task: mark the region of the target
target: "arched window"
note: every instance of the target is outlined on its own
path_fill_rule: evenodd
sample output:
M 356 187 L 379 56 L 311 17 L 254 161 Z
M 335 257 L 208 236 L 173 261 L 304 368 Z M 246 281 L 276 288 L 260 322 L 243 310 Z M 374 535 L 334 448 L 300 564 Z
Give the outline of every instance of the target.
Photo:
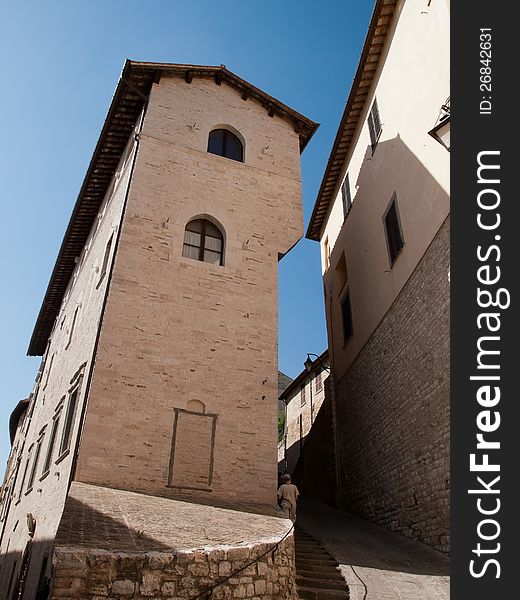
M 238 161 L 243 162 L 243 145 L 239 138 L 232 132 L 226 129 L 216 129 L 210 132 L 208 142 L 208 152 L 229 158 Z
M 216 225 L 205 219 L 196 219 L 189 222 L 185 227 L 183 250 L 182 255 L 185 257 L 218 265 L 223 265 L 223 235 Z

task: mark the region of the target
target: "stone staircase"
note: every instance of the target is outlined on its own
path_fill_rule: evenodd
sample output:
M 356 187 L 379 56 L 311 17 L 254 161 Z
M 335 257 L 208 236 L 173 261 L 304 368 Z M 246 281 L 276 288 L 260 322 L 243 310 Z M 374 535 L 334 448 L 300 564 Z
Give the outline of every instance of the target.
M 327 550 L 322 547 L 319 542 L 299 528 L 295 527 L 295 534 L 296 581 L 299 598 L 303 600 L 342 600 L 350 598 L 347 584 L 340 572 L 338 563 Z

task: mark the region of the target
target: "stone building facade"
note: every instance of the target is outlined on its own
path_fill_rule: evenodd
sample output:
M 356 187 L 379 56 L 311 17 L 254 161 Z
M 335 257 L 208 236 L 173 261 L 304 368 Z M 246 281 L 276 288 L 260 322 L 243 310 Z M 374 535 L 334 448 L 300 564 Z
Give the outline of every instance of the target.
M 330 409 L 336 462 L 336 494 L 339 504 L 393 530 L 447 552 L 449 547 L 449 152 L 430 135 L 442 108 L 449 105 L 449 2 L 412 2 L 408 0 L 378 0 L 307 232 L 307 237 L 320 242 L 329 348 L 335 387 Z
M 327 350 L 309 364 L 309 370 L 305 369 L 299 374 L 281 394 L 279 398 L 284 407 L 284 431 L 278 443 L 278 470 L 280 474 L 293 473 L 303 448 L 305 440 L 320 412 L 325 396 L 325 381 L 329 375 L 328 364 L 328 352 Z
M 26 412 L 20 418 L 3 495 L 0 600 L 8 598 L 19 589 L 29 598 L 55 574 L 53 597 L 98 597 L 94 588 L 88 592 L 73 580 L 74 530 L 86 526 L 104 531 L 96 547 L 78 543 L 79 554 L 109 551 L 138 554 L 150 524 L 146 509 L 157 496 L 174 504 L 162 505 L 163 515 L 174 523 L 186 500 L 201 505 L 198 523 L 206 523 L 207 540 L 200 540 L 208 561 L 216 526 L 206 512 L 216 505 L 235 509 L 220 514 L 218 531 L 227 530 L 226 545 L 234 547 L 233 514 L 245 507 L 259 515 L 272 512 L 276 499 L 277 345 L 277 262 L 302 236 L 300 154 L 318 125 L 222 67 L 127 62 L 72 214 L 27 353 L 44 357 Z M 131 508 L 105 512 L 103 506 L 116 490 L 140 495 Z M 263 516 L 263 539 L 279 542 L 289 529 L 279 519 Z M 160 584 L 164 597 L 189 597 L 168 579 Z M 275 597 L 253 581 L 243 597 Z M 158 546 L 164 554 L 176 554 L 175 535 Z M 131 531 L 117 547 L 110 546 L 122 523 Z M 105 590 L 109 597 L 125 597 L 125 583 Z M 292 598 L 291 571 L 286 584 L 277 597 Z M 275 580 L 276 561 L 271 561 L 264 583 Z M 106 569 L 93 567 L 93 581 L 108 576 Z M 131 581 L 142 586 L 149 576 L 142 571 Z M 254 555 L 255 539 L 244 537 Z M 208 579 L 218 579 L 219 572 L 210 568 Z

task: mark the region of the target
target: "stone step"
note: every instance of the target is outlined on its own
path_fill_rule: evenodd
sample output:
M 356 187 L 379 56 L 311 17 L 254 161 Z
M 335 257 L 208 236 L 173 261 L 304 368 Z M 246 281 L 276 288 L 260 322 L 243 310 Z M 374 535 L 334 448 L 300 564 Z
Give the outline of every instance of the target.
M 323 549 L 295 547 L 295 552 L 299 553 L 297 554 L 315 555 L 319 556 L 328 555 Z
M 302 548 L 315 548 L 320 550 L 323 551 L 323 547 L 319 544 L 316 542 L 299 541 L 295 541 L 295 547 Z
M 341 574 L 339 570 L 337 565 L 330 564 L 326 565 L 318 565 L 312 562 L 307 562 L 297 561 L 297 566 L 298 572 L 303 571 L 311 573 L 322 573 L 328 577 L 337 573 Z
M 310 560 L 297 555 L 296 560 L 296 568 L 301 569 L 308 569 L 311 571 L 322 571 L 324 570 L 335 571 L 338 564 L 334 559 L 327 558 L 324 560 L 318 560 L 314 559 Z
M 297 549 L 295 553 L 297 559 L 300 558 L 304 560 L 314 560 L 318 562 L 318 563 L 323 562 L 329 562 L 334 564 L 338 564 L 330 555 L 325 552 L 300 552 L 299 553 Z
M 347 586 L 345 581 L 342 577 L 341 580 L 324 578 L 319 578 L 315 576 L 307 577 L 300 576 L 299 572 L 296 579 L 296 583 L 298 587 L 307 588 L 315 588 L 327 590 L 338 590 L 347 591 Z
M 301 600 L 349 600 L 349 594 L 347 591 L 329 590 L 324 590 L 322 589 L 298 587 L 298 595 Z
M 350 598 L 347 584 L 340 572 L 338 563 L 332 556 L 317 540 L 297 529 L 295 533 L 296 582 L 298 594 L 301 600 L 341 600 Z
M 310 569 L 298 569 L 298 576 L 306 578 L 317 578 L 331 580 L 345 581 L 341 573 L 338 568 L 334 567 L 333 569 L 312 570 Z

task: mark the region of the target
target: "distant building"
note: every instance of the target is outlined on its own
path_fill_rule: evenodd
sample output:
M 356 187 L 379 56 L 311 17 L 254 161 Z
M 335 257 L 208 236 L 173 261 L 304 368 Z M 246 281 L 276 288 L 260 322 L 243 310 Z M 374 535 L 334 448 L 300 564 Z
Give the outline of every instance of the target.
M 450 72 L 449 1 L 378 0 L 306 235 L 320 242 L 330 358 L 335 386 L 335 441 L 337 494 L 340 505 L 393 530 L 444 551 L 449 551 L 449 215 L 449 152 L 429 134 L 442 115 L 443 125 L 449 123 Z
M 327 350 L 313 361 L 310 370 L 304 369 L 281 394 L 279 398 L 285 409 L 284 428 L 283 434 L 279 436 L 278 451 L 278 469 L 280 473 L 293 473 L 301 453 L 306 438 L 319 412 L 324 400 L 325 394 L 324 383 L 329 374 L 328 367 L 328 352 Z
M 303 234 L 300 169 L 300 154 L 318 125 L 222 67 L 126 62 L 61 247 L 27 352 L 44 358 L 31 401 L 13 413 L 15 437 L 2 498 L 0 598 L 33 598 L 51 574 L 55 585 L 76 597 L 117 597 L 139 589 L 148 596 L 154 588 L 171 592 L 188 583 L 145 573 L 146 560 L 133 564 L 131 581 L 119 560 L 98 580 L 100 565 L 85 558 L 77 570 L 63 564 L 89 555 L 90 545 L 136 553 L 148 548 L 176 554 L 174 536 L 158 544 L 146 535 L 159 509 L 167 527 L 173 522 L 169 499 L 250 508 L 259 513 L 276 504 L 277 342 L 277 262 Z M 282 587 L 273 573 L 269 584 L 280 598 L 295 598 L 290 576 Z M 125 506 L 143 526 L 129 526 Z M 279 518 L 265 530 L 280 531 Z
M 285 406 L 284 402 L 279 398 L 283 393 L 286 387 L 289 386 L 292 380 L 289 376 L 284 373 L 278 370 L 278 423 L 280 420 L 285 418 Z

